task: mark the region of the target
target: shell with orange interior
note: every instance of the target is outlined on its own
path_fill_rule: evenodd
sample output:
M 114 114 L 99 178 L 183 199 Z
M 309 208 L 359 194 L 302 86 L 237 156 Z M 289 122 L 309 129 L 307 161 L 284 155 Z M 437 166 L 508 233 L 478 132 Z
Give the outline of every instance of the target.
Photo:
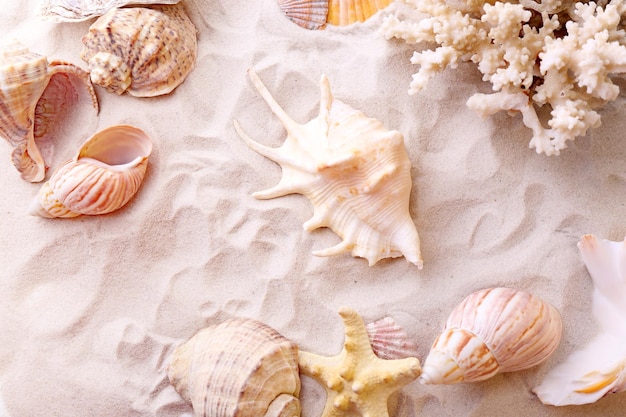
M 278 0 L 278 4 L 281 10 L 288 18 L 301 27 L 308 29 L 322 29 L 328 24 L 339 26 L 347 26 L 359 22 L 364 22 L 379 11 L 387 7 L 394 0 Z

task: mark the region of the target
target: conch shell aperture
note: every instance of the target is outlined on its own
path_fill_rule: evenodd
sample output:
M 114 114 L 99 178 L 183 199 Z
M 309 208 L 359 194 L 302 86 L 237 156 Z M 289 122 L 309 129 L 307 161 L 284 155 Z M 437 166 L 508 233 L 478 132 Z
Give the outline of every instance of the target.
M 85 89 L 94 108 L 98 111 L 98 101 L 89 77 L 89 73 L 70 63 L 54 60 L 49 63 L 46 57 L 30 51 L 20 43 L 16 42 L 5 47 L 0 53 L 0 135 L 13 145 L 12 161 L 24 180 L 31 182 L 40 182 L 46 177 L 46 162 L 51 156 L 54 139 L 55 125 L 61 121 L 68 107 L 77 102 L 79 89 Z M 47 149 L 42 149 L 44 142 Z
M 307 232 L 322 227 L 330 227 L 343 241 L 330 248 L 314 252 L 318 256 L 328 256 L 350 251 L 355 256 L 366 258 L 371 266 L 381 259 L 404 256 L 408 261 L 422 268 L 419 236 L 409 212 L 409 203 L 411 188 L 410 162 L 401 132 L 386 129 L 380 121 L 370 118 L 333 97 L 327 77 L 323 76 L 320 83 L 321 91 L 320 111 L 318 117 L 302 126 L 291 119 L 274 99 L 255 73 L 250 69 L 249 74 L 253 84 L 287 130 L 288 137 L 280 148 L 273 148 L 262 145 L 247 136 L 235 119 L 234 123 L 236 131 L 253 150 L 281 165 L 283 176 L 277 185 L 265 191 L 254 193 L 255 198 L 268 199 L 294 193 L 304 194 L 314 206 L 314 216 L 303 225 Z
M 299 396 L 301 384 L 298 369 L 298 347 L 271 327 L 256 320 L 244 318 L 234 318 L 201 330 L 185 343 L 177 348 L 171 357 L 168 367 L 168 379 L 183 398 L 192 405 L 195 417 L 300 417 L 300 405 Z
M 49 218 L 69 218 L 81 215 L 96 215 L 110 213 L 122 207 L 136 194 L 143 180 L 152 146 L 150 138 L 140 129 L 127 125 L 116 125 L 98 132 L 84 143 L 75 157 L 57 169 L 40 190 L 30 209 L 31 214 Z
M 475 382 L 485 380 L 499 373 L 523 370 L 539 364 L 547 359 L 558 347 L 562 332 L 562 324 L 560 316 L 556 308 L 537 297 L 529 293 L 508 288 L 489 288 L 471 294 L 454 308 L 448 319 L 444 330 L 434 342 L 428 356 L 424 362 L 420 382 L 427 384 L 453 384 L 463 382 Z

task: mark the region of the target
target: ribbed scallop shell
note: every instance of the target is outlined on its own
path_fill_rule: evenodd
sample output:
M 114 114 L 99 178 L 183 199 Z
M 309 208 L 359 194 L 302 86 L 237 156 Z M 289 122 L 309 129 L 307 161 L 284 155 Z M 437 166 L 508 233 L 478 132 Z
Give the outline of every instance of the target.
M 443 331 L 434 342 L 430 352 L 424 363 L 420 381 L 429 384 L 449 384 L 480 381 L 487 379 L 498 373 L 516 371 L 529 368 L 546 360 L 558 346 L 562 331 L 561 318 L 556 308 L 537 297 L 529 293 L 508 288 L 492 288 L 475 292 L 462 301 L 452 312 Z
M 93 83 L 118 94 L 127 92 L 131 95 L 141 97 L 150 97 L 167 94 L 181 84 L 194 67 L 197 51 L 197 30 L 186 14 L 181 3 L 175 5 L 155 6 L 149 9 L 140 7 L 113 9 L 96 20 L 82 39 L 84 46 L 80 56 L 89 65 L 91 79 Z
M 300 415 L 300 403 L 298 398 L 301 384 L 298 369 L 298 346 L 267 325 L 255 320 L 243 318 L 235 318 L 201 330 L 173 353 L 168 368 L 168 375 L 170 382 L 185 400 L 193 405 L 194 417 L 295 417 Z
M 587 404 L 595 402 L 608 394 L 626 392 L 626 239 L 618 242 L 598 239 L 593 235 L 585 235 L 577 245 L 593 282 L 592 313 L 599 326 L 599 332 L 591 341 L 582 348 L 574 352 L 561 363 L 549 371 L 540 385 L 533 390 L 544 404 L 561 406 Z
M 116 125 L 98 132 L 84 143 L 76 157 L 59 168 L 42 187 L 30 210 L 31 214 L 46 217 L 59 217 L 68 218 L 82 215 L 94 215 L 110 213 L 122 207 L 136 194 L 143 180 L 152 146 L 150 139 L 142 130 L 128 125 Z
M 16 42 L 5 47 L 0 53 L 0 128 L 0 135 L 14 146 L 12 157 L 13 163 L 24 179 L 31 182 L 38 182 L 44 179 L 46 171 L 46 162 L 51 156 L 55 124 L 60 122 L 66 110 L 78 100 L 79 89 L 86 88 L 92 105 L 97 111 L 98 107 L 97 99 L 87 72 L 71 64 L 59 61 L 48 62 L 46 57 L 30 51 L 23 45 Z M 41 143 L 47 143 L 47 149 L 40 149 Z
M 417 345 L 410 338 L 403 328 L 398 325 L 393 318 L 389 317 L 384 318 L 367 324 L 366 328 L 372 349 L 377 356 L 382 359 L 400 359 L 419 356 Z
M 166 4 L 176 4 L 181 0 L 43 0 L 39 6 L 38 15 L 45 20 L 57 22 L 74 22 L 87 20 L 104 14 L 113 8 L 131 5 L 137 6 L 141 5 Z
M 265 191 L 253 194 L 256 198 L 267 199 L 294 193 L 304 194 L 314 206 L 314 216 L 303 225 L 309 231 L 322 227 L 330 227 L 343 241 L 330 248 L 313 253 L 319 256 L 328 256 L 350 251 L 355 256 L 366 258 L 371 265 L 384 258 L 404 256 L 407 260 L 421 267 L 422 263 L 418 233 L 409 212 L 409 200 L 411 189 L 410 163 L 401 132 L 386 129 L 380 121 L 368 117 L 338 100 L 333 100 L 328 80 L 324 75 L 321 80 L 320 115 L 305 125 L 301 125 L 292 120 L 274 99 L 253 71 L 249 71 L 252 82 L 287 130 L 288 137 L 280 148 L 269 148 L 249 138 L 235 120 L 235 129 L 252 149 L 280 164 L 282 169 L 282 177 L 278 185 Z
M 368 19 L 380 10 L 388 6 L 394 0 L 277 0 L 281 10 L 288 18 L 298 25 L 307 29 L 323 29 L 327 23 L 339 26 L 346 26 L 358 22 L 363 22 Z

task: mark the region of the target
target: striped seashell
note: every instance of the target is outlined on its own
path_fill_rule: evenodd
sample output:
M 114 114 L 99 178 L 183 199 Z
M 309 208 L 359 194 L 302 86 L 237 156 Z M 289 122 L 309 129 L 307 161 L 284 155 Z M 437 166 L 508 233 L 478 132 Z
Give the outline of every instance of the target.
M 532 367 L 544 361 L 554 352 L 560 341 L 562 330 L 561 318 L 556 308 L 537 297 L 528 293 L 508 288 L 490 288 L 473 293 L 460 303 L 452 312 L 443 331 L 434 342 L 424 364 L 420 382 L 427 384 L 450 384 L 481 381 L 489 378 L 498 373 L 522 370 Z
M 370 266 L 385 258 L 403 257 L 421 269 L 423 264 L 418 233 L 409 211 L 409 199 L 412 186 L 410 171 L 411 163 L 406 150 L 403 136 L 399 131 L 387 129 L 379 120 L 368 117 L 332 96 L 328 79 L 323 75 L 320 82 L 321 95 L 319 115 L 304 125 L 295 123 L 273 98 L 254 71 L 249 71 L 250 78 L 256 88 L 286 129 L 288 137 L 279 148 L 267 147 L 250 138 L 234 120 L 235 129 L 250 148 L 281 165 L 282 177 L 278 184 L 270 189 L 252 194 L 255 198 L 268 199 L 295 193 L 304 194 L 314 206 L 314 216 L 303 224 L 307 231 L 327 226 L 341 238 L 341 242 L 329 248 L 313 252 L 317 256 L 330 256 L 348 252 L 355 256 L 367 259 Z
M 84 215 L 96 215 L 110 213 L 124 206 L 136 193 L 140 187 L 146 171 L 147 161 L 152 149 L 152 144 L 148 136 L 140 129 L 127 125 L 116 125 L 103 130 L 94 135 L 83 144 L 75 158 L 61 166 L 42 187 L 30 209 L 30 214 L 50 218 L 69 218 Z
M 360 22 L 364 22 L 380 10 L 391 4 L 393 0 L 277 0 L 281 10 L 288 18 L 298 25 L 307 29 L 323 29 L 328 24 L 339 26 L 345 26 Z
M 192 405 L 195 417 L 296 417 L 300 415 L 299 393 L 301 384 L 298 369 L 298 346 L 284 337 L 268 325 L 252 319 L 235 318 L 201 330 L 188 341 L 176 349 L 172 355 L 168 367 L 168 377 L 170 382 L 183 398 Z
M 186 14 L 183 5 L 179 3 L 174 5 L 155 6 L 151 8 L 132 8 L 112 9 L 93 23 L 82 40 L 84 46 L 80 57 L 89 64 L 91 81 L 110 92 L 121 94 L 125 92 L 136 97 L 152 97 L 169 93 L 182 83 L 194 67 L 197 53 L 197 30 Z
M 382 359 L 400 359 L 419 356 L 417 345 L 410 338 L 401 326 L 398 325 L 393 318 L 389 317 L 384 318 L 367 324 L 366 328 L 372 349 L 377 356 Z
M 182 0 L 44 0 L 40 3 L 38 14 L 42 19 L 55 22 L 75 22 L 82 21 L 101 16 L 113 8 L 131 5 L 136 6 L 144 6 L 158 4 L 176 4 Z
M 46 57 L 33 52 L 17 41 L 0 50 L 0 135 L 13 146 L 12 161 L 24 180 L 31 182 L 38 182 L 45 179 L 47 163 L 51 158 L 56 126 L 63 118 L 68 108 L 80 100 L 79 91 L 86 88 L 91 105 L 98 111 L 98 101 L 87 72 L 72 64 L 60 61 L 48 61 Z

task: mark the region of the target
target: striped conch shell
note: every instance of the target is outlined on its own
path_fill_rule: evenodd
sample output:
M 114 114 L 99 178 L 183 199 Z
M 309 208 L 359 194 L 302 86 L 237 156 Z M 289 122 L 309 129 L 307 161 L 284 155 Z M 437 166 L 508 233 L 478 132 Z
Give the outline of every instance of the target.
M 235 318 L 201 330 L 188 341 L 176 349 L 172 355 L 168 367 L 168 375 L 170 382 L 183 398 L 192 405 L 195 417 L 300 417 L 300 407 L 299 394 L 301 385 L 298 369 L 298 346 L 284 337 L 268 325 L 252 319 Z
M 558 346 L 562 332 L 562 324 L 560 316 L 556 308 L 532 294 L 508 288 L 492 288 L 475 292 L 463 300 L 452 312 L 442 333 L 436 339 L 424 364 L 420 382 L 427 384 L 450 384 L 481 381 L 490 378 L 498 373 L 522 370 L 535 366 L 546 360 Z
M 363 22 L 368 19 L 380 10 L 391 4 L 393 0 L 277 0 L 281 10 L 288 18 L 298 25 L 307 29 L 322 29 L 328 24 L 339 26 L 345 26 L 359 22 Z
M 533 390 L 543 403 L 558 406 L 587 404 L 595 402 L 606 395 L 626 391 L 626 240 L 619 242 L 598 239 L 592 235 L 585 235 L 577 245 L 593 282 L 592 312 L 600 327 L 600 332 L 582 349 L 574 352 L 562 363 L 549 371 L 542 383 Z
M 56 60 L 49 62 L 46 57 L 30 51 L 17 41 L 0 50 L 0 135 L 14 146 L 12 161 L 24 180 L 31 182 L 38 182 L 44 180 L 46 173 L 46 160 L 51 160 L 55 126 L 61 121 L 68 107 L 77 102 L 79 90 L 86 89 L 92 106 L 98 111 L 97 98 L 87 72 L 72 64 Z
M 381 259 L 403 256 L 421 269 L 422 263 L 418 233 L 409 212 L 409 199 L 412 185 L 410 171 L 411 166 L 401 132 L 386 129 L 380 121 L 368 117 L 338 100 L 333 99 L 328 80 L 324 75 L 320 83 L 321 91 L 320 114 L 304 126 L 292 120 L 274 99 L 255 73 L 248 71 L 254 85 L 287 130 L 288 137 L 280 148 L 272 148 L 262 145 L 248 137 L 235 120 L 236 131 L 253 150 L 279 163 L 282 169 L 282 177 L 279 184 L 268 190 L 253 194 L 256 198 L 267 199 L 294 193 L 304 194 L 314 206 L 314 216 L 303 225 L 309 231 L 322 227 L 329 227 L 343 240 L 333 247 L 312 253 L 318 256 L 328 256 L 346 252 L 366 258 L 371 266 Z
M 51 218 L 69 218 L 84 215 L 94 215 L 110 213 L 124 206 L 137 192 L 143 180 L 152 146 L 150 138 L 140 129 L 127 125 L 116 125 L 98 132 L 84 143 L 75 157 L 57 169 L 46 183 L 42 187 L 30 208 L 30 214 Z
M 55 22 L 74 22 L 83 21 L 100 16 L 112 9 L 129 5 L 138 6 L 143 6 L 157 4 L 176 4 L 181 0 L 42 0 L 38 10 L 38 14 L 42 19 Z
M 180 4 L 157 6 L 150 8 L 135 7 L 131 8 L 112 9 L 93 23 L 88 32 L 82 39 L 84 46 L 80 57 L 88 63 L 92 82 L 108 91 L 120 94 L 127 92 L 131 95 L 141 97 L 152 97 L 169 93 L 182 83 L 194 67 L 197 53 L 197 30 L 186 14 L 183 5 Z

